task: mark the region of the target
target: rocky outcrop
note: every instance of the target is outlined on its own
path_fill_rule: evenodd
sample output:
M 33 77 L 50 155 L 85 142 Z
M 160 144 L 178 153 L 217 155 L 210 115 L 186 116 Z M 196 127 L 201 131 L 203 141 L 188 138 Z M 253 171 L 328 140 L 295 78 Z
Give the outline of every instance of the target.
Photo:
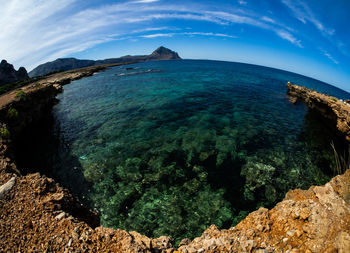
M 171 50 L 161 46 L 152 53 L 153 54 L 147 55 L 131 56 L 129 55 L 118 58 L 113 58 L 101 60 L 93 61 L 95 60 L 83 60 L 72 58 L 61 58 L 54 61 L 45 63 L 40 65 L 28 73 L 30 77 L 46 75 L 46 74 L 58 71 L 64 71 L 79 68 L 91 66 L 110 64 L 123 63 L 135 63 L 147 61 L 160 60 L 179 60 L 181 59 L 177 53 Z
M 300 86 L 292 84 L 289 81 L 287 85 L 288 89 L 288 94 L 291 98 L 291 102 L 295 103 L 298 99 L 306 103 L 308 107 L 317 111 L 326 119 L 328 124 L 337 130 L 349 143 L 350 141 L 350 105 L 334 97 L 328 95 L 322 94 L 316 91 Z
M 20 251 L 21 249 L 29 251 L 67 252 L 71 251 L 80 252 L 176 252 L 282 252 L 350 252 L 350 171 L 348 170 L 345 174 L 334 178 L 324 186 L 312 187 L 308 190 L 293 190 L 287 193 L 285 199 L 270 210 L 262 208 L 252 213 L 235 227 L 225 230 L 219 230 L 214 224 L 210 227 L 199 237 L 192 240 L 184 239 L 178 249 L 173 248 L 171 239 L 164 236 L 154 239 L 149 238 L 136 232 L 129 232 L 118 229 L 112 229 L 96 226 L 96 214 L 82 207 L 68 191 L 60 187 L 51 179 L 37 173 L 24 176 L 15 175 L 17 183 L 0 202 L 0 251 Z M 6 182 L 11 175 L 1 171 L 0 183 Z
M 6 60 L 2 60 L 0 64 L 0 85 L 7 84 L 8 84 L 22 80 L 29 78 L 26 70 L 24 67 L 20 67 L 17 72 L 16 70 L 15 70 L 12 64 L 7 63 L 7 61 Z
M 106 228 L 99 226 L 97 214 L 83 207 L 69 191 L 61 187 L 53 180 L 38 173 L 23 175 L 17 170 L 15 162 L 8 157 L 8 140 L 2 136 L 0 140 L 0 185 L 7 185 L 0 203 L 0 252 L 7 252 L 17 251 L 56 252 L 181 252 L 287 252 L 291 253 L 304 252 L 350 252 L 350 169 L 342 175 L 334 177 L 330 182 L 323 186 L 314 186 L 307 190 L 298 189 L 289 191 L 283 200 L 270 210 L 263 207 L 249 215 L 236 226 L 229 229 L 220 230 L 214 225 L 210 226 L 201 236 L 192 240 L 184 239 L 176 250 L 173 246 L 171 239 L 165 236 L 154 239 L 142 235 L 136 232 L 130 232 L 123 230 Z M 1 117 L 0 128 L 11 126 L 12 118 L 3 118 L 10 108 L 19 108 L 18 103 L 28 103 L 33 108 L 34 102 L 28 102 L 32 99 L 40 99 L 39 95 L 48 96 L 45 92 L 50 86 L 53 91 L 59 92 L 61 85 L 78 78 L 91 74 L 103 68 L 93 67 L 54 75 L 21 89 L 28 97 L 17 97 L 10 94 L 0 97 L 0 111 Z M 10 135 L 17 134 L 20 128 L 14 131 L 9 127 Z M 34 110 L 28 112 L 18 111 L 19 114 L 35 112 L 42 113 Z M 17 89 L 13 94 L 19 94 Z M 54 93 L 50 97 L 54 99 Z M 47 101 L 43 99 L 38 101 Z
M 251 213 L 241 222 L 235 227 L 225 230 L 219 230 L 214 226 L 212 226 L 204 232 L 202 236 L 179 248 L 180 252 L 345 252 L 350 252 L 350 169 L 343 175 L 337 176 L 324 186 L 314 186 L 307 190 L 292 190 L 287 193 L 285 199 L 270 210 L 263 208 Z
M 148 56 L 148 60 L 177 60 L 181 59 L 177 53 L 162 46 L 158 48 L 152 53 L 152 54 Z

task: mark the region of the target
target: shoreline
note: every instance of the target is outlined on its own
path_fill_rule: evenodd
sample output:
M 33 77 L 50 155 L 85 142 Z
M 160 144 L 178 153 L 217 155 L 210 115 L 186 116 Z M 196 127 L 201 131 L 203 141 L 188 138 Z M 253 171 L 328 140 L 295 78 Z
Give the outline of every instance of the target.
M 173 248 L 171 239 L 165 236 L 155 239 L 151 239 L 136 232 L 128 232 L 123 230 L 100 227 L 97 214 L 83 207 L 68 190 L 61 187 L 53 180 L 37 173 L 21 174 L 17 167 L 11 149 L 11 138 L 16 138 L 30 124 L 49 113 L 56 101 L 56 95 L 62 90 L 62 86 L 74 80 L 89 76 L 108 67 L 117 66 L 113 65 L 96 66 L 54 74 L 44 79 L 0 96 L 0 128 L 8 128 L 9 134 L 8 138 L 0 138 L 0 186 L 10 181 L 5 190 L 0 189 L 4 193 L 1 200 L 0 245 L 2 251 L 14 250 L 51 251 L 81 251 L 152 252 L 288 252 L 330 252 L 335 251 L 346 252 L 350 247 L 350 169 L 341 175 L 335 177 L 328 183 L 323 186 L 313 186 L 306 190 L 290 190 L 284 199 L 270 210 L 263 207 L 251 213 L 234 228 L 220 230 L 213 224 L 201 236 L 193 240 L 185 239 L 181 242 L 178 249 Z M 319 93 L 309 92 L 304 88 L 297 93 L 297 88 L 292 85 L 288 95 L 298 97 L 315 108 L 324 108 L 318 104 L 327 105 L 333 109 L 342 107 L 328 96 Z M 348 119 L 347 117 L 334 113 L 339 119 Z M 16 110 L 18 115 L 9 113 L 11 108 Z M 20 90 L 26 93 L 21 96 L 16 96 Z M 319 99 L 324 96 L 324 100 Z

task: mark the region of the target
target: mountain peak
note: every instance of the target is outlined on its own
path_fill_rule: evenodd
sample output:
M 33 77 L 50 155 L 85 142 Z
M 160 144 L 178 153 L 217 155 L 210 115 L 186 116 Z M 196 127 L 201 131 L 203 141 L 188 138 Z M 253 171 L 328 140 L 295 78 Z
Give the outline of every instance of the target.
M 0 64 L 0 85 L 12 83 L 14 82 L 28 78 L 28 76 L 27 72 L 24 67 L 20 67 L 18 71 L 15 70 L 12 64 L 9 64 L 6 60 L 2 60 Z
M 164 47 L 165 46 L 160 46 L 154 51 L 153 52 L 150 56 L 151 58 L 155 58 L 163 60 L 180 59 L 181 59 L 178 54 L 178 53 L 173 51 L 169 49 Z

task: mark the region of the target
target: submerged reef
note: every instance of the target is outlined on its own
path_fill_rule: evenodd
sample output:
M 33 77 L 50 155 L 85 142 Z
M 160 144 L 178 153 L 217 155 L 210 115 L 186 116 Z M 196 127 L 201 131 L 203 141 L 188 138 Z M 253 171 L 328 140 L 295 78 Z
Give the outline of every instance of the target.
M 214 169 L 225 169 L 226 162 L 234 161 L 241 166 L 238 177 L 244 179 L 244 188 L 231 197 L 250 201 L 254 209 L 260 205 L 271 205 L 281 198 L 281 191 L 286 191 L 292 187 L 303 187 L 300 178 L 326 180 L 322 172 L 314 171 L 310 161 L 306 160 L 304 166 L 311 169 L 308 173 L 298 168 L 290 170 L 281 169 L 286 163 L 293 164 L 304 152 L 290 154 L 280 149 L 271 150 L 268 154 L 263 150 L 247 157 L 239 152 L 234 141 L 223 136 L 212 142 L 210 137 L 215 133 L 208 131 L 206 135 L 193 133 L 184 134 L 179 130 L 179 136 L 183 134 L 181 153 L 173 148 L 171 144 L 157 147 L 143 146 L 139 147 L 140 155 L 126 160 L 117 167 L 111 178 L 117 177 L 120 184 L 116 186 L 107 179 L 108 167 L 101 160 L 83 173 L 88 181 L 104 185 L 100 189 L 110 190 L 105 192 L 109 197 L 107 204 L 122 209 L 127 209 L 130 198 L 143 192 L 139 203 L 134 202 L 135 210 L 130 213 L 133 218 L 128 220 L 127 212 L 121 212 L 126 222 L 139 228 L 146 218 L 168 224 L 169 230 L 179 229 L 186 238 L 186 229 L 190 229 L 192 225 L 203 224 L 203 234 L 194 240 L 186 239 L 181 241 L 178 248 L 174 248 L 174 241 L 168 237 L 162 236 L 156 239 L 151 239 L 136 232 L 101 227 L 96 219 L 97 214 L 82 207 L 70 192 L 61 187 L 50 178 L 18 168 L 16 164 L 19 158 L 21 165 L 26 163 L 14 151 L 20 142 L 16 141 L 27 126 L 33 123 L 28 114 L 37 115 L 33 120 L 37 119 L 53 106 L 61 84 L 70 82 L 73 78 L 61 73 L 38 85 L 33 85 L 22 89 L 26 95 L 16 97 L 18 90 L 9 95 L 0 97 L 0 107 L 2 135 L 0 139 L 0 185 L 4 184 L 10 180 L 11 187 L 0 201 L 0 251 L 22 250 L 43 251 L 80 251 L 152 252 L 347 252 L 350 248 L 350 171 L 335 177 L 328 183 L 323 186 L 312 187 L 307 190 L 290 190 L 283 200 L 270 210 L 262 207 L 258 210 L 251 213 L 236 226 L 220 230 L 214 225 L 209 227 L 206 214 L 214 212 L 218 220 L 210 221 L 219 225 L 231 226 L 237 216 L 243 218 L 245 213 L 232 215 L 232 205 L 224 200 L 226 193 L 219 188 L 215 191 L 207 191 L 206 187 L 212 187 L 216 184 L 208 185 L 209 180 L 215 180 L 215 176 L 210 169 L 204 167 L 204 163 L 210 162 Z M 169 219 L 169 212 L 176 213 L 172 217 L 184 217 L 183 210 L 177 209 L 179 202 L 192 198 L 188 211 L 192 216 L 188 216 L 186 221 Z M 184 169 L 171 163 L 171 157 L 179 154 Z M 144 148 L 152 149 L 153 157 L 143 157 Z M 159 227 L 154 225 L 154 234 L 167 233 L 164 227 L 158 232 Z M 140 170 L 146 161 L 150 166 L 147 174 Z M 156 156 L 164 148 L 169 156 L 161 157 Z M 157 184 L 160 180 L 170 184 L 166 189 Z M 23 119 L 20 127 L 13 122 L 19 122 L 18 115 Z M 201 201 L 210 193 L 210 202 Z M 87 162 L 88 157 L 81 157 L 81 163 Z M 15 108 L 17 112 L 9 111 L 10 107 Z M 165 165 L 167 170 L 158 170 Z M 181 183 L 185 188 L 176 188 Z M 209 147 L 215 147 L 214 154 Z M 312 177 L 313 172 L 321 174 Z M 255 202 L 257 197 L 263 202 Z M 179 193 L 186 198 L 179 198 Z

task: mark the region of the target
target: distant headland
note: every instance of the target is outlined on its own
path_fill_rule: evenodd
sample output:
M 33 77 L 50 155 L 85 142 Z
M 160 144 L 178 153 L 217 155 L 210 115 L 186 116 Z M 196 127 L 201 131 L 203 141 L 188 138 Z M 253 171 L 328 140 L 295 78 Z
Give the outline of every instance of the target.
M 128 55 L 117 58 L 112 58 L 101 60 L 84 60 L 73 58 L 59 58 L 54 61 L 45 63 L 38 66 L 28 73 L 30 77 L 47 75 L 47 74 L 60 71 L 64 71 L 79 68 L 100 65 L 122 63 L 136 63 L 148 61 L 161 60 L 182 60 L 178 53 L 171 50 L 162 46 L 161 46 L 148 55 L 138 55 L 134 56 Z

